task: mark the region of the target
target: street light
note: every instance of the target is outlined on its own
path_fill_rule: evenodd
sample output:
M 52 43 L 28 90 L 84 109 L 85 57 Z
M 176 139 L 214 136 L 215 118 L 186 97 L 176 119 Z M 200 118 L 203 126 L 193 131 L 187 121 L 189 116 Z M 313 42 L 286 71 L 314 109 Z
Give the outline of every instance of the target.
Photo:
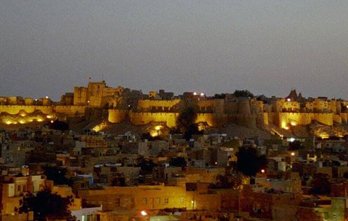
M 144 210 L 143 210 L 140 212 L 141 216 L 147 216 L 149 214 Z

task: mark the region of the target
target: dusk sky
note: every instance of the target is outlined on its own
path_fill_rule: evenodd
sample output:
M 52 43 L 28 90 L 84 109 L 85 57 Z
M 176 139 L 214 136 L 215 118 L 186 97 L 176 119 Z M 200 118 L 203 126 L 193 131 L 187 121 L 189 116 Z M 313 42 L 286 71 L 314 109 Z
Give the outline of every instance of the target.
M 348 0 L 164 0 L 1 0 L 0 7 L 0 96 L 9 96 L 42 97 L 47 95 L 57 100 L 65 91 L 73 91 L 73 86 L 86 86 L 90 76 L 93 81 L 105 80 L 109 86 L 121 86 L 142 90 L 145 94 L 150 90 L 163 89 L 177 93 L 188 91 L 202 91 L 210 95 L 217 93 L 232 92 L 237 89 L 247 89 L 256 94 L 286 96 L 292 88 L 302 92 L 304 96 L 322 96 L 348 98 Z

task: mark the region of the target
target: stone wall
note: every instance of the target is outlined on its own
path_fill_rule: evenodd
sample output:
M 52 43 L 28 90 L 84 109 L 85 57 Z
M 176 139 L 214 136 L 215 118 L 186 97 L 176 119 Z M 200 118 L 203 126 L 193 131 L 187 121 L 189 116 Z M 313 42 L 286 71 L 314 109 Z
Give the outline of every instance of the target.
M 180 99 L 166 100 L 151 100 L 147 99 L 145 100 L 139 100 L 137 105 L 137 109 L 140 111 L 145 111 L 158 110 L 163 111 L 167 110 L 168 111 L 172 109 L 182 101 Z
M 332 113 L 300 113 L 288 112 L 290 113 L 280 112 L 282 113 L 278 113 L 278 119 L 275 119 L 274 123 L 278 123 L 276 125 L 282 128 L 286 128 L 290 126 L 303 125 L 308 125 L 312 123 L 312 121 L 316 121 L 325 125 L 332 126 L 334 121 L 334 114 Z
M 127 111 L 123 110 L 113 109 L 109 109 L 108 112 L 108 121 L 112 123 L 120 123 L 124 121 L 126 119 L 127 115 Z
M 178 113 L 158 112 L 154 113 L 150 112 L 130 112 L 129 114 L 130 122 L 135 125 L 144 125 L 148 124 L 152 122 L 165 122 L 168 127 L 175 127 L 176 125 L 176 120 L 179 114 Z
M 51 114 L 53 111 L 54 107 L 52 106 L 44 106 L 26 105 L 0 105 L 0 113 L 7 113 L 12 115 L 16 115 L 20 113 L 22 111 L 23 113 L 23 111 L 29 114 L 35 112 L 35 111 L 39 111 L 43 113 L 44 114 Z
M 62 105 L 58 105 L 54 107 L 54 111 L 58 114 L 64 114 L 70 116 L 80 116 L 84 115 L 86 110 L 86 106 L 80 106 L 68 105 L 70 106 Z

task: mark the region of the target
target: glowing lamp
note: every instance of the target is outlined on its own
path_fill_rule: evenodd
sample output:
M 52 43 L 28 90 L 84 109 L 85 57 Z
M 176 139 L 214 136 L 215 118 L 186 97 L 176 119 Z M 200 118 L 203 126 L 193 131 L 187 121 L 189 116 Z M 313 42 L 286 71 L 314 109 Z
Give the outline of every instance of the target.
M 290 122 L 291 126 L 297 126 L 297 122 L 293 121 Z
M 159 131 L 162 127 L 161 125 L 157 125 L 156 127 L 155 125 L 155 130 Z
M 158 132 L 156 131 L 150 131 L 150 136 L 153 137 L 157 137 L 158 136 Z
M 296 139 L 292 137 L 287 140 L 290 142 L 294 142 Z
M 144 210 L 143 210 L 140 212 L 141 216 L 147 216 L 149 214 Z
M 101 129 L 99 125 L 97 125 L 91 129 L 95 132 L 99 132 Z

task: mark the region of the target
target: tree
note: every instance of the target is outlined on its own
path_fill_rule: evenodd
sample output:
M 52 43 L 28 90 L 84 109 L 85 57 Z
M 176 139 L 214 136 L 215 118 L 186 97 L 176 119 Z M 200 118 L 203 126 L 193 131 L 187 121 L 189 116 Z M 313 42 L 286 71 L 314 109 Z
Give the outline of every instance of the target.
M 239 97 L 246 97 L 253 98 L 254 96 L 250 91 L 246 90 L 236 90 L 233 94 L 234 96 Z
M 304 148 L 303 144 L 301 144 L 303 143 L 297 140 L 294 141 L 289 143 L 288 151 L 289 150 L 299 150 Z
M 236 155 L 237 157 L 236 169 L 246 176 L 255 176 L 261 169 L 266 168 L 267 164 L 267 159 L 265 155 L 259 155 L 257 149 L 249 147 L 241 147 L 237 153 Z
M 343 178 L 348 179 L 348 172 L 344 172 L 343 177 Z
M 71 185 L 71 180 L 66 177 L 67 170 L 68 169 L 59 167 L 53 166 L 45 166 L 44 169 L 44 173 L 46 176 L 48 180 L 53 180 L 55 184 L 60 185 Z
M 53 123 L 49 124 L 49 128 L 51 129 L 64 131 L 69 130 L 69 125 L 66 123 L 62 121 L 57 120 L 56 119 Z
M 187 106 L 180 112 L 178 117 L 177 120 L 177 130 L 181 132 L 186 140 L 187 140 L 191 139 L 192 135 L 196 134 L 200 134 L 202 133 L 198 130 L 198 126 L 195 123 L 197 117 L 197 113 L 195 108 L 192 106 Z
M 311 187 L 310 192 L 312 194 L 322 195 L 326 195 L 330 194 L 331 190 L 331 184 L 329 179 L 329 175 L 321 173 L 316 173 L 318 174 L 315 174 L 311 183 Z
M 154 168 L 158 165 L 153 162 L 153 161 L 149 159 L 139 158 L 138 161 L 138 165 L 141 169 L 141 173 L 146 174 L 152 173 L 153 169 Z
M 198 126 L 197 124 L 191 124 L 184 133 L 183 136 L 186 140 L 190 140 L 191 139 L 193 135 L 203 134 L 203 132 L 201 131 L 199 131 Z
M 179 115 L 177 119 L 177 126 L 180 131 L 181 129 L 181 132 L 185 132 L 192 124 L 194 124 L 197 117 L 197 115 L 196 111 L 194 107 L 189 106 L 189 107 L 184 108 L 179 114 Z
M 34 220 L 43 221 L 49 218 L 63 218 L 67 220 L 72 220 L 71 212 L 67 209 L 73 200 L 72 197 L 63 198 L 56 193 L 52 193 L 49 189 L 45 189 L 40 191 L 35 195 L 33 194 L 29 194 L 23 197 L 19 211 L 21 213 L 26 213 L 33 210 L 34 216 Z
M 181 167 L 183 168 L 187 166 L 187 163 L 184 157 L 174 157 L 172 158 L 171 158 L 169 162 L 170 166 Z

